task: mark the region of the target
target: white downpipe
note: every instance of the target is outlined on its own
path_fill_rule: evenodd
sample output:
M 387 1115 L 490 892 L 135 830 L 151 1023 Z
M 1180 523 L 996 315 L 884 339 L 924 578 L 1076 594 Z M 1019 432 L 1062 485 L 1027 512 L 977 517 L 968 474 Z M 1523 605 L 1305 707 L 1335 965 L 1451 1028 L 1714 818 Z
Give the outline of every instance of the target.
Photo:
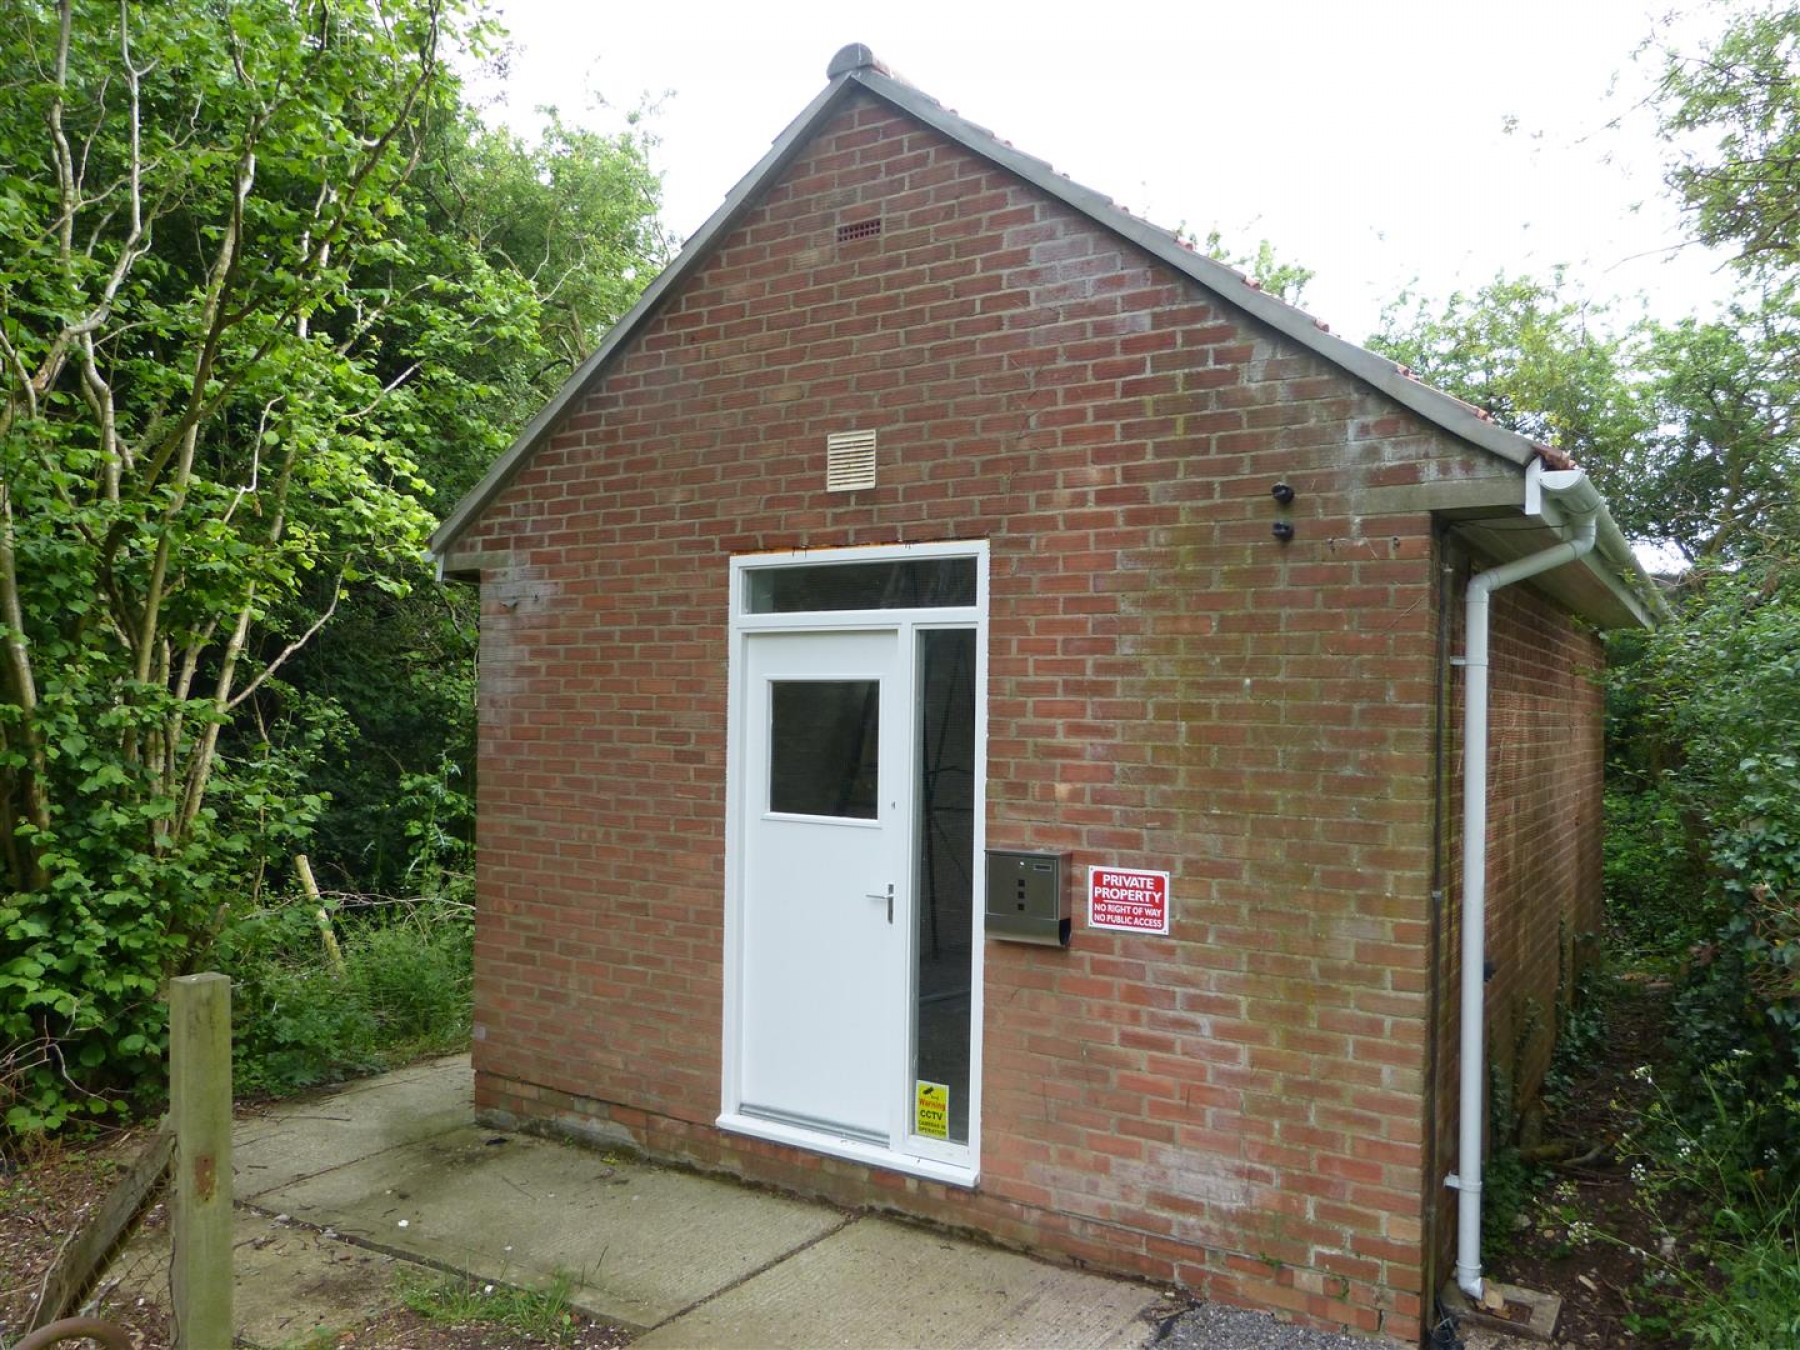
M 1465 638 L 1465 717 L 1463 755 L 1463 842 L 1459 1137 L 1458 1173 L 1448 1180 L 1458 1191 L 1457 1283 L 1464 1293 L 1479 1303 L 1483 1292 L 1480 1251 L 1484 1108 L 1485 951 L 1489 626 L 1489 597 L 1494 591 L 1583 557 L 1594 547 L 1604 505 L 1581 469 L 1542 474 L 1538 482 L 1576 531 L 1573 539 L 1473 576 L 1467 586 Z

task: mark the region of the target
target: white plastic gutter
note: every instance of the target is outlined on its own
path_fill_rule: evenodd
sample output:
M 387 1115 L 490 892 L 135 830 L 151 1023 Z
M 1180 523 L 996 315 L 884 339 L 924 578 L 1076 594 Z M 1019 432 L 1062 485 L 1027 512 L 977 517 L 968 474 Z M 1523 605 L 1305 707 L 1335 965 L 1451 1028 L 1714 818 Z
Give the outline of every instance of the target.
M 1469 581 L 1466 593 L 1463 777 L 1463 842 L 1459 1137 L 1459 1170 L 1446 1180 L 1458 1193 L 1458 1245 L 1456 1276 L 1460 1289 L 1477 1303 L 1482 1299 L 1481 1246 L 1481 1205 L 1484 1121 L 1485 961 L 1489 627 L 1489 596 L 1497 590 L 1584 557 L 1596 546 L 1605 504 L 1583 470 L 1543 471 L 1533 468 L 1527 490 L 1528 507 L 1548 505 L 1544 515 L 1560 528 L 1572 529 L 1572 537 L 1549 548 L 1477 574 Z

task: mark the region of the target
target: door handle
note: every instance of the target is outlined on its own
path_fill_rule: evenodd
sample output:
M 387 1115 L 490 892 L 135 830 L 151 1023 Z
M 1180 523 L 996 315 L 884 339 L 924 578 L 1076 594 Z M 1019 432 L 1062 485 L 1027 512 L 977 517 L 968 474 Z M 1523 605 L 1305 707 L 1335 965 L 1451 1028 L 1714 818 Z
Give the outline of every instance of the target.
M 866 893 L 866 898 L 881 900 L 885 898 L 887 906 L 887 921 L 891 926 L 893 922 L 894 900 L 895 887 L 893 883 L 889 883 L 886 888 L 885 893 Z

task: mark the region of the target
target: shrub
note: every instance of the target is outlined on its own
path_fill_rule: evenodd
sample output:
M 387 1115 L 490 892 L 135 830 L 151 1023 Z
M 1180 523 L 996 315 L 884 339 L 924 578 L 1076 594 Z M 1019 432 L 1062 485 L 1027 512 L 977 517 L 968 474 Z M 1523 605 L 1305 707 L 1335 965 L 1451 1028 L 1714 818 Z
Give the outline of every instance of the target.
M 570 1296 L 578 1281 L 568 1272 L 558 1271 L 545 1286 L 533 1290 L 499 1282 L 484 1282 L 466 1276 L 404 1268 L 394 1281 L 402 1305 L 429 1321 L 461 1327 L 491 1325 L 519 1334 L 532 1343 L 569 1344 L 580 1328 L 583 1319 L 571 1307 Z
M 1606 793 L 1603 874 L 1608 919 L 1615 939 L 1636 959 L 1678 959 L 1691 945 L 1713 938 L 1724 918 L 1720 903 L 1707 901 L 1708 890 L 1703 869 L 1695 860 L 1678 801 L 1664 784 L 1641 790 L 1610 790 Z
M 292 903 L 244 918 L 232 927 L 223 945 L 223 968 L 233 978 L 234 1086 L 240 1095 L 278 1095 L 399 1064 L 423 1054 L 448 1053 L 466 1044 L 469 1031 L 472 930 L 466 906 L 426 901 L 393 913 L 359 912 L 345 926 L 341 941 L 344 969 L 338 972 L 325 949 L 312 907 Z
M 1728 1348 L 1732 1350 L 1788 1350 L 1800 1342 L 1800 1262 L 1791 1236 L 1755 1234 L 1740 1242 L 1724 1245 L 1714 1256 L 1729 1293 L 1702 1297 L 1682 1320 L 1682 1327 L 1697 1345 Z
M 1775 1083 L 1799 1066 L 1792 1057 L 1800 1016 L 1800 802 L 1800 565 L 1775 559 L 1708 577 L 1679 620 L 1654 634 L 1628 678 L 1639 687 L 1644 732 L 1670 749 L 1655 782 L 1657 833 L 1637 838 L 1666 839 L 1668 822 L 1679 819 L 1696 855 L 1706 860 L 1708 905 L 1723 921 L 1717 935 L 1722 948 L 1741 960 L 1744 984 L 1753 1002 L 1746 1015 L 1786 1044 L 1785 1062 L 1770 1061 Z M 1630 829 L 1619 855 L 1631 853 Z

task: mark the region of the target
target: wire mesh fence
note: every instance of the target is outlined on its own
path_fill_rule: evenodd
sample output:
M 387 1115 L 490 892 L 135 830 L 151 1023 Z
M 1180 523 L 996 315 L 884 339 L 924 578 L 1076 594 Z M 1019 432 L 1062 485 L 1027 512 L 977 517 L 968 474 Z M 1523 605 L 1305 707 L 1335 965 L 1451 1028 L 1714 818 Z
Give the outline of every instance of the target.
M 120 1152 L 107 1187 L 88 1193 L 92 1180 L 73 1182 L 74 1195 L 64 1192 L 45 1206 L 44 1237 L 56 1240 L 53 1252 L 40 1245 L 18 1252 L 31 1273 L 6 1301 L 7 1315 L 0 1319 L 0 1346 L 30 1343 L 30 1332 L 69 1317 L 99 1318 L 124 1329 L 138 1347 L 157 1347 L 171 1344 L 168 1281 L 171 1244 L 168 1214 L 168 1170 L 174 1139 L 165 1126 L 129 1152 Z M 93 1176 L 92 1166 L 65 1169 L 65 1177 Z
M 136 1221 L 128 1228 L 80 1305 L 80 1313 L 115 1323 L 133 1333 L 144 1347 L 173 1344 L 172 1296 L 170 1286 L 172 1231 L 169 1219 L 169 1185 L 166 1172 L 148 1197 Z

